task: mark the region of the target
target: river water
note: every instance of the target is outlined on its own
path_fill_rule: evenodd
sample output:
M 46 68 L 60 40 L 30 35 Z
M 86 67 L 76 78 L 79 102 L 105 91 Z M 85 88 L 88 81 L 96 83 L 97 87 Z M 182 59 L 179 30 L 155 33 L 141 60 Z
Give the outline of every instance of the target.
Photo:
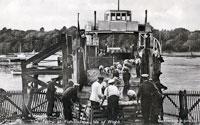
M 161 82 L 165 85 L 167 86 L 169 91 L 184 90 L 190 90 L 188 91 L 194 90 L 199 91 L 200 89 L 200 57 L 196 58 L 178 57 L 166 57 L 165 55 L 164 59 L 165 61 L 166 62 L 162 63 L 162 70 L 163 74 L 161 76 Z M 21 76 L 13 76 L 11 73 L 11 68 L 9 67 L 2 67 L 1 65 L 0 70 L 0 88 L 2 88 L 6 90 L 22 90 L 22 87 Z M 43 76 L 44 81 L 45 80 L 50 79 L 47 77 Z
M 161 76 L 161 82 L 168 87 L 168 90 L 179 90 L 200 91 L 200 57 L 195 58 L 183 57 L 164 57 L 165 62 L 163 63 L 162 64 L 162 68 L 161 68 L 163 73 Z

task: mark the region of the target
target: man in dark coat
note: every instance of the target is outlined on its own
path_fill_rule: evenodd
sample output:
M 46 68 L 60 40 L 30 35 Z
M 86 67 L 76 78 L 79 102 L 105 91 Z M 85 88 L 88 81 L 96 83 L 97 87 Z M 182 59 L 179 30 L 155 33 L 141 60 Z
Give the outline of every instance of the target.
M 113 77 L 119 77 L 119 72 L 116 68 L 114 71 L 113 69 Z
M 73 103 L 77 102 L 78 101 L 79 101 L 77 94 L 78 86 L 78 84 L 75 85 L 72 81 L 69 81 L 69 87 L 64 90 L 62 98 L 63 106 L 63 111 L 65 119 L 65 120 L 70 121 L 72 121 L 73 116 L 72 115 L 72 109 Z
M 128 69 L 126 68 L 125 68 L 123 73 L 123 77 L 124 85 L 123 95 L 127 95 L 127 92 L 130 87 L 129 81 L 131 77 L 131 74 L 130 74 Z
M 160 82 L 160 75 L 163 73 L 161 71 L 157 71 L 159 72 L 155 73 L 155 84 L 161 94 L 162 94 L 162 90 L 166 90 L 168 88 Z M 163 119 L 163 99 L 161 98 L 159 98 L 156 100 L 158 104 L 158 115 L 160 114 L 160 117 L 162 121 Z M 158 119 L 158 117 L 157 115 L 156 119 Z
M 55 91 L 56 93 L 55 82 L 57 81 L 52 80 L 54 81 L 49 81 L 47 86 L 47 90 L 46 95 L 48 103 L 47 110 L 47 116 L 48 118 L 52 116 L 53 112 L 54 105 L 55 99 Z
M 143 80 L 143 81 L 140 86 L 139 89 L 137 96 L 138 100 L 141 96 L 141 108 L 144 121 L 144 123 L 149 123 L 150 119 L 150 116 L 152 105 L 154 94 L 157 91 L 153 84 L 148 80 L 148 74 L 142 74 L 141 76 Z

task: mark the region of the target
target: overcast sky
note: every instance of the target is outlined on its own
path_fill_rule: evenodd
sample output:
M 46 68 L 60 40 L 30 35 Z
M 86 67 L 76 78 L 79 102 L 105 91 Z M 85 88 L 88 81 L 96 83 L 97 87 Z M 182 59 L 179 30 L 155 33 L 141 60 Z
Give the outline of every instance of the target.
M 96 9 L 97 13 L 97 20 L 103 20 L 104 15 L 103 15 L 106 10 L 117 9 L 117 0 L 0 0 L 0 30 L 4 27 L 15 29 L 25 30 L 32 29 L 38 30 L 43 27 L 47 30 L 60 29 L 64 26 L 69 27 L 77 24 L 77 13 L 80 12 L 80 24 L 82 29 L 87 22 L 88 21 L 93 21 L 93 13 Z M 139 23 L 144 23 L 145 9 L 149 10 L 148 11 L 148 21 L 154 28 L 159 29 L 172 29 L 182 27 L 192 31 L 196 30 L 200 30 L 200 14 L 199 16 L 200 8 L 200 0 L 120 0 L 120 9 L 132 10 L 132 19 L 141 22 Z

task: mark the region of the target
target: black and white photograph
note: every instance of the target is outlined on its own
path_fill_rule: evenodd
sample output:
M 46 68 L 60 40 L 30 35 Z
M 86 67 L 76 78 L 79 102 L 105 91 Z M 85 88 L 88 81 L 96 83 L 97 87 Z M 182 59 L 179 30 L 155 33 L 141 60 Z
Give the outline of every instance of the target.
M 0 113 L 0 125 L 66 125 L 200 125 L 200 18 L 199 14 L 200 10 L 200 0 L 0 0 Z

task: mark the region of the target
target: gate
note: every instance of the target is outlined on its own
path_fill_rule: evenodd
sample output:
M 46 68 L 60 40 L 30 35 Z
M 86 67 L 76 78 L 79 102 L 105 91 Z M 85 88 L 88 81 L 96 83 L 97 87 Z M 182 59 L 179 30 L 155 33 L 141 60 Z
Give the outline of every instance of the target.
M 179 91 L 167 92 L 163 93 L 163 102 L 164 114 L 172 116 L 178 117 L 178 120 L 182 120 L 184 123 L 184 121 L 191 122 L 200 122 L 200 92 L 198 91 L 189 91 L 183 90 L 185 91 Z
M 5 119 L 12 118 L 21 117 L 22 115 L 22 101 L 23 103 L 22 96 L 22 91 L 11 91 L 7 92 L 3 90 L 2 92 L 1 90 L 0 97 L 0 122 L 4 120 Z
M 32 102 L 30 110 L 33 114 L 37 115 L 46 114 L 47 108 L 48 103 L 46 97 L 46 92 L 33 92 L 32 101 Z M 63 116 L 62 110 L 63 111 L 61 99 L 61 95 L 60 93 L 56 93 L 56 99 L 54 103 L 55 103 L 53 112 L 57 114 L 59 114 L 60 117 L 64 117 Z
M 23 103 L 22 91 L 1 91 L 0 96 L 0 122 L 1 122 L 6 119 L 10 119 L 20 117 L 24 116 L 23 115 L 22 103 Z M 39 115 L 46 114 L 47 109 L 47 105 L 46 92 L 32 92 L 31 96 L 32 102 L 30 105 L 30 109 L 29 110 L 32 114 L 33 115 Z M 56 93 L 56 99 L 54 109 L 54 114 L 55 112 L 58 116 L 59 114 L 59 118 L 63 118 L 63 114 L 62 111 L 63 111 L 61 99 L 61 93 Z

